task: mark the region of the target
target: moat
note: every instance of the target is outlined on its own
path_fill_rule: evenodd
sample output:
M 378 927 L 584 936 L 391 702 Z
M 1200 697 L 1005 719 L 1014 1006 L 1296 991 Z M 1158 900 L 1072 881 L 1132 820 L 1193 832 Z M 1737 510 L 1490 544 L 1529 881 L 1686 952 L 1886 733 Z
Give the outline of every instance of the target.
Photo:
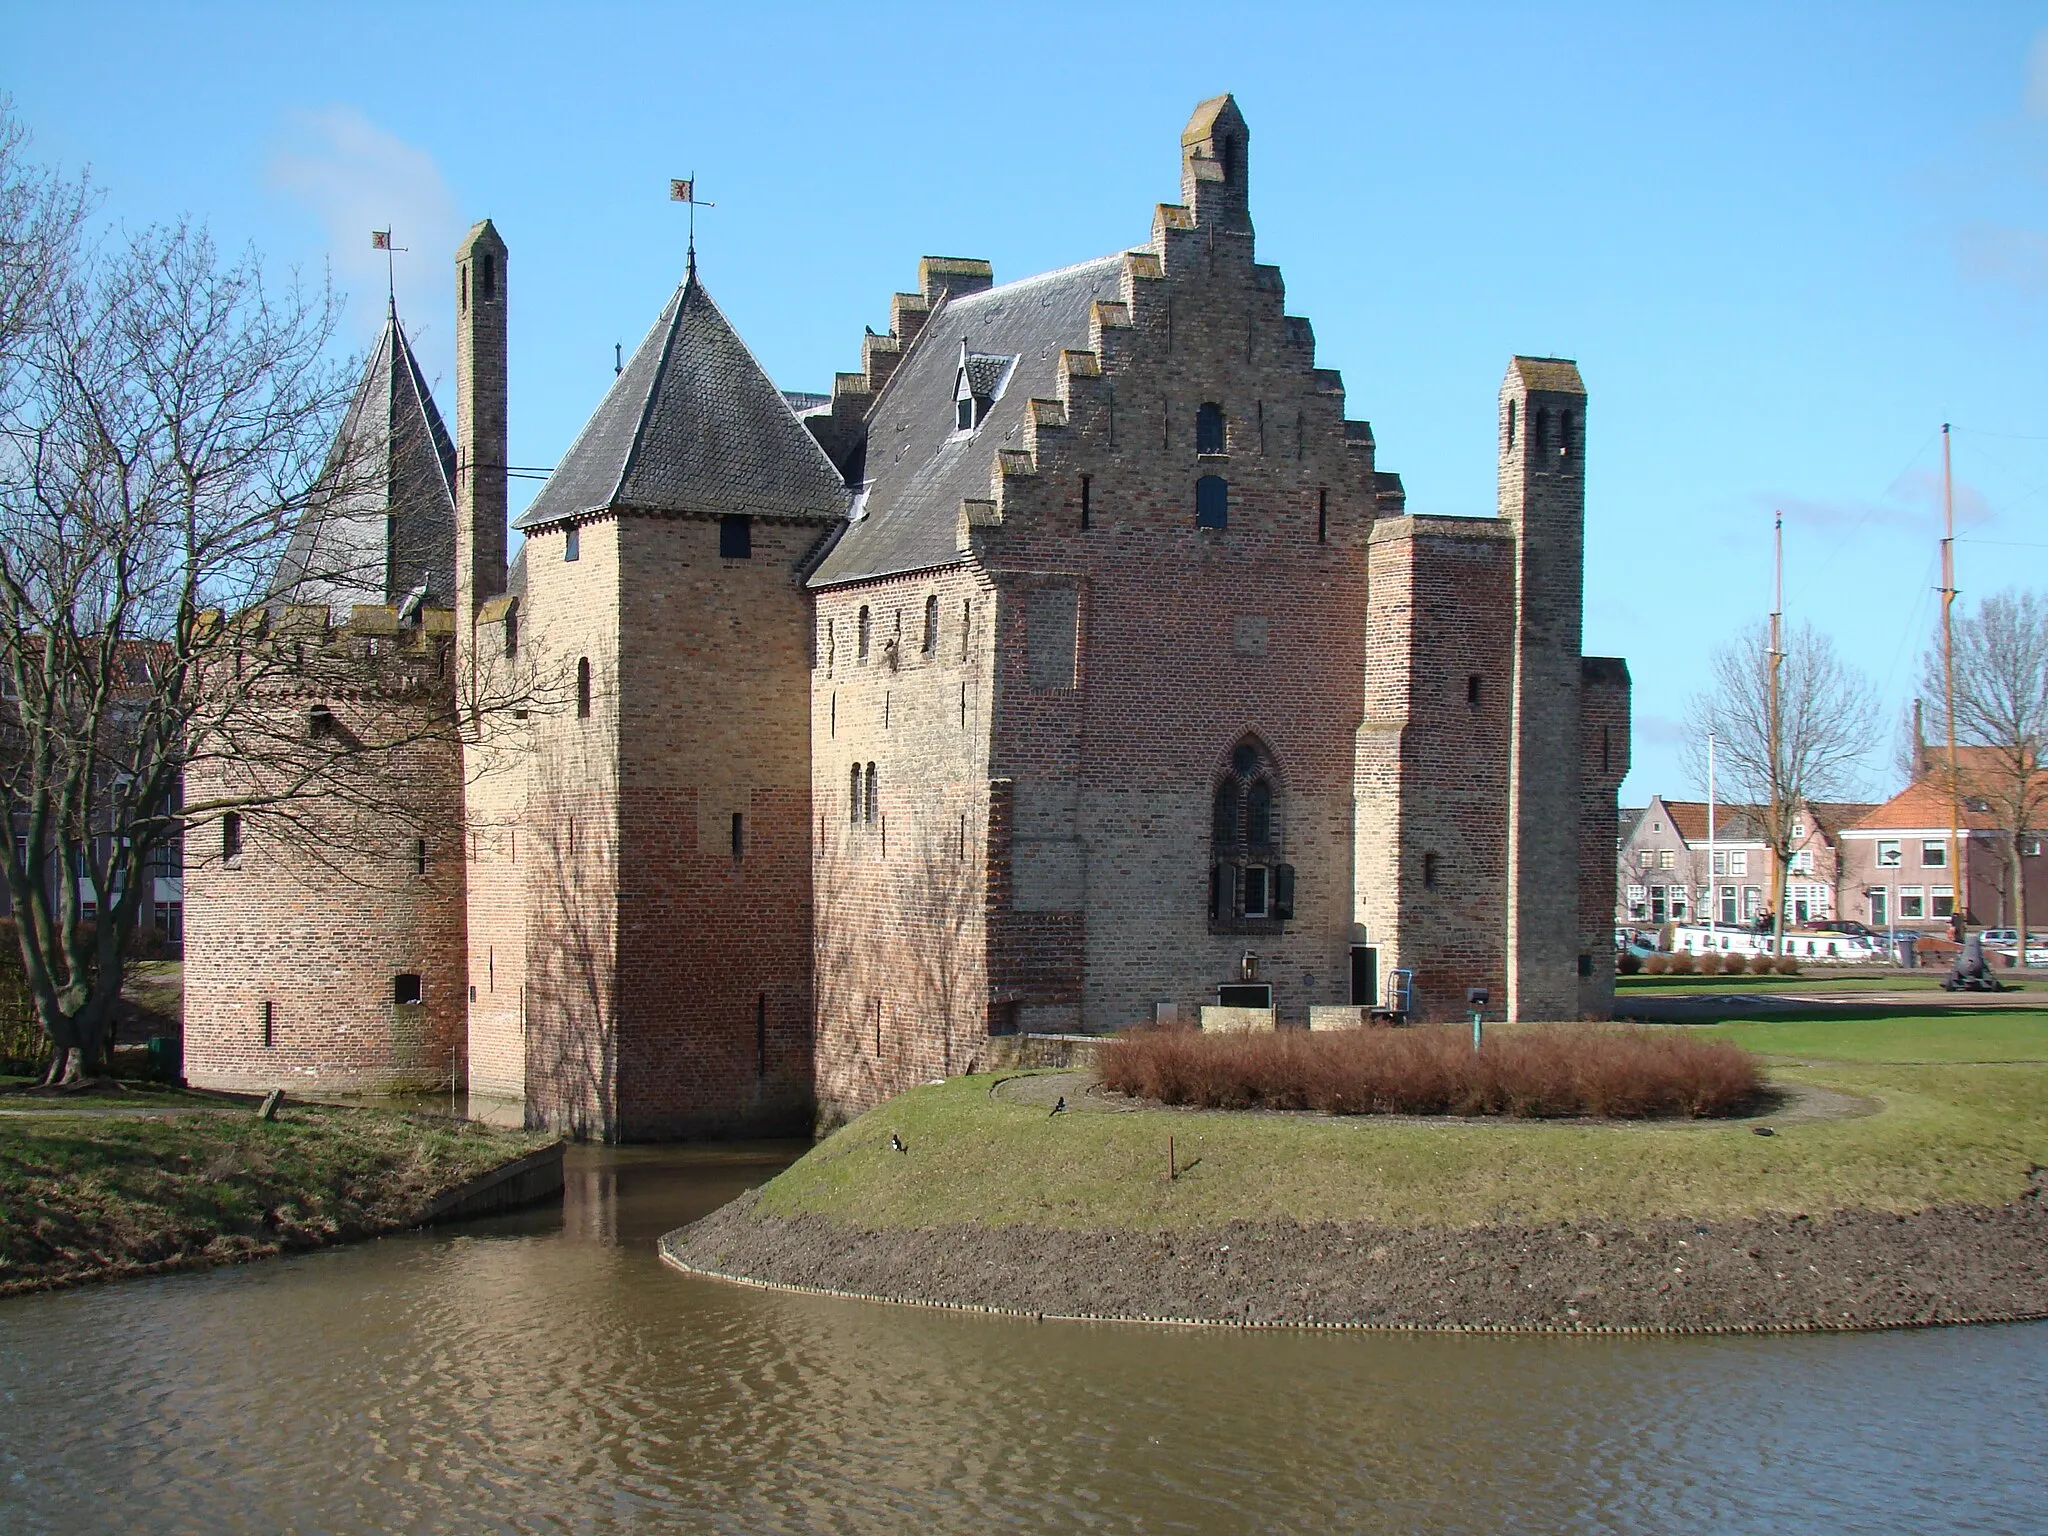
M 0 1302 L 0 1505 L 8 1531 L 1124 1530 L 2019 1531 L 2039 1520 L 2038 1424 L 2048 1407 L 2048 1324 L 1857 1335 L 1728 1339 L 1398 1337 L 1036 1324 L 741 1290 L 675 1275 L 657 1261 L 656 1238 L 774 1174 L 796 1147 L 573 1152 L 564 1207 L 268 1263 Z

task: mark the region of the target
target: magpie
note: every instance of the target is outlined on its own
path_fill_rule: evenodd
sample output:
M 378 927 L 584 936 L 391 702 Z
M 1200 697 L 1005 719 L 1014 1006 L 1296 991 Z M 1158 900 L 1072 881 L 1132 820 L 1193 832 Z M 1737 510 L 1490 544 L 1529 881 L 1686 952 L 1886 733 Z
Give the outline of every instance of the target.
M 907 1147 L 896 1132 L 892 1131 L 889 1142 L 891 1149 L 899 1153 L 907 1153 Z
M 1066 1102 L 1063 1095 L 1058 1098 L 1048 1117 L 1055 1116 L 1066 1111 L 1067 1107 Z

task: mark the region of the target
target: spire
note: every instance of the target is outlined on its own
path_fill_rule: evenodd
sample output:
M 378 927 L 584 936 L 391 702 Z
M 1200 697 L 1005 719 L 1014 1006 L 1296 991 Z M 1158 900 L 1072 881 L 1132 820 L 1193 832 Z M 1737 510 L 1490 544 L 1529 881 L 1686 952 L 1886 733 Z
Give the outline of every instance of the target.
M 693 265 L 557 469 L 516 525 L 527 530 L 606 508 L 640 511 L 838 518 L 849 499 L 841 477 L 708 294 Z
M 452 442 L 392 302 L 349 407 L 271 583 L 270 597 L 278 601 L 335 605 L 395 603 L 424 578 L 429 601 L 444 605 L 453 601 L 454 451 Z

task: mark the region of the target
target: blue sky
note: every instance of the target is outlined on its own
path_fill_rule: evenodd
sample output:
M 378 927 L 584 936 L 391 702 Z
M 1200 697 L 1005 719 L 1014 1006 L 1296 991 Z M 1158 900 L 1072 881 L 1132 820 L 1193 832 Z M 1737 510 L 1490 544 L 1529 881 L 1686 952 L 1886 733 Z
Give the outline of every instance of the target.
M 1283 266 L 1292 312 L 1306 315 L 1418 512 L 1491 512 L 1495 388 L 1513 351 L 1576 356 L 1590 387 L 1586 650 L 1627 656 L 1636 682 L 1635 766 L 1623 798 L 1690 793 L 1677 727 L 1710 651 L 1769 608 L 1771 513 L 1786 513 L 1787 615 L 1826 630 L 1885 690 L 1869 789 L 1889 785 L 1892 731 L 1934 611 L 1941 421 L 1953 421 L 1964 596 L 2013 583 L 2048 587 L 2048 17 L 2038 5 L 1898 6 L 975 6 L 137 6 L 14 2 L 0 47 L 0 79 L 48 160 L 94 172 L 111 216 L 137 223 L 191 212 L 279 268 L 332 269 L 360 345 L 381 319 L 384 273 L 366 231 L 397 229 L 400 307 L 452 409 L 450 251 L 470 220 L 492 216 L 513 250 L 513 461 L 552 465 L 610 380 L 613 342 L 634 344 L 681 275 L 685 232 L 666 179 L 695 172 L 707 198 L 698 240 L 707 284 L 782 386 L 825 389 L 926 252 L 986 256 L 1006 280 L 1144 241 L 1152 203 L 1177 197 L 1177 133 L 1196 100 L 1229 89 L 1248 116 L 1260 257 Z

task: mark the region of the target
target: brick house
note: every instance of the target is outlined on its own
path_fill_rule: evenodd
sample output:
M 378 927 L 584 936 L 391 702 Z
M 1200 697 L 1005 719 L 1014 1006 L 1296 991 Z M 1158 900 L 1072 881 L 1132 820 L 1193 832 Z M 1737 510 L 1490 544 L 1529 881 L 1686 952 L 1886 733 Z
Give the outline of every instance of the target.
M 522 1102 L 529 1122 L 620 1140 L 794 1127 L 855 1112 L 919 1081 L 988 1064 L 992 1037 L 1020 1030 L 1102 1032 L 1223 1001 L 1270 1007 L 1281 1025 L 1304 1025 L 1312 1005 L 1380 1002 L 1390 971 L 1411 972 L 1423 1015 L 1460 1016 L 1468 987 L 1487 987 L 1495 1015 L 1543 1020 L 1605 1014 L 1613 998 L 1609 912 L 1616 787 L 1628 767 L 1629 679 L 1622 661 L 1580 654 L 1586 390 L 1570 361 L 1515 357 L 1497 396 L 1498 518 L 1417 516 L 1286 297 L 1280 269 L 1254 260 L 1248 128 L 1230 97 L 1201 105 L 1179 141 L 1182 202 L 1156 208 L 1146 244 L 1005 285 L 982 260 L 928 257 L 828 397 L 783 394 L 762 372 L 691 266 L 683 282 L 520 523 L 525 545 L 505 561 L 506 246 L 486 222 L 458 250 L 452 588 L 456 678 L 534 672 L 566 680 L 560 705 L 482 721 L 458 775 L 462 940 L 456 997 L 469 1090 Z M 263 975 L 225 970 L 195 999 L 200 1028 L 247 1041 Z M 212 936 L 227 945 L 261 916 L 238 904 Z M 261 1079 L 246 1050 L 224 1078 Z
M 1615 913 L 1616 924 L 1713 921 L 1726 926 L 1746 925 L 1771 908 L 1775 888 L 1771 850 L 1752 807 L 1717 805 L 1710 848 L 1707 803 L 1653 797 L 1645 808 L 1623 812 L 1629 826 L 1619 845 Z M 1794 823 L 1795 844 L 1784 880 L 1788 926 L 1855 915 L 1843 904 L 1844 830 L 1873 807 L 1855 803 L 1815 802 L 1804 807 Z
M 1973 926 L 2012 927 L 2018 917 L 2009 859 L 2009 840 L 1984 798 L 1966 793 L 1959 798 L 1960 822 L 1956 859 L 1959 869 L 1949 867 L 1950 798 L 1946 785 L 1933 777 L 1922 777 L 1845 829 L 1843 887 L 1853 908 L 1847 914 L 1876 927 L 1946 932 L 1950 927 L 1957 889 L 1965 891 L 1965 916 Z M 2029 839 L 2020 860 L 2030 928 L 2048 924 L 2048 860 L 2038 835 Z

